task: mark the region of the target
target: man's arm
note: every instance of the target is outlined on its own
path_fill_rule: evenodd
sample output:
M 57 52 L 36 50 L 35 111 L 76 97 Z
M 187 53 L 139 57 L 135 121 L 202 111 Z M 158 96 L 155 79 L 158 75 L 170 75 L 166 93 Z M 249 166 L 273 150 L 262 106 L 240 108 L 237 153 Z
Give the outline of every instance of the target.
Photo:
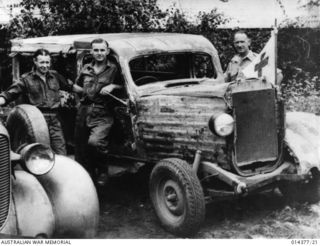
M 237 76 L 240 69 L 240 61 L 238 57 L 236 56 L 234 57 L 233 57 L 229 63 L 227 68 L 224 74 L 225 78 L 225 82 L 230 82 L 234 80 L 235 80 L 236 76 Z
M 15 81 L 8 89 L 0 94 L 0 106 L 2 106 L 7 104 L 10 102 L 15 100 L 25 89 L 25 84 L 22 79 L 19 80 Z
M 60 89 L 64 91 L 71 92 L 73 91 L 73 82 L 71 80 L 67 79 L 62 75 L 56 71 L 55 70 L 51 70 L 51 73 L 53 73 L 57 79 L 59 84 Z
M 59 81 L 60 87 L 61 89 L 66 91 L 69 92 L 82 93 L 83 91 L 82 87 L 74 83 L 69 79 L 67 79 L 63 76 L 57 72 L 55 72 L 56 75 Z
M 72 91 L 76 93 L 81 94 L 83 92 L 83 88 L 77 84 L 73 84 Z
M 120 85 L 116 84 L 110 84 L 106 86 L 105 86 L 100 90 L 100 94 L 103 95 L 107 95 L 111 93 L 114 89 L 119 89 L 124 88 Z
M 73 91 L 79 94 L 83 93 L 83 81 L 82 70 L 79 75 L 75 80 L 75 83 L 73 85 Z
M 116 65 L 114 65 L 113 70 L 112 76 L 110 77 L 110 81 L 111 83 L 101 88 L 100 92 L 98 92 L 102 95 L 106 95 L 110 94 L 113 90 L 118 89 L 124 88 L 123 87 L 120 81 L 121 81 L 121 79 L 119 71 Z

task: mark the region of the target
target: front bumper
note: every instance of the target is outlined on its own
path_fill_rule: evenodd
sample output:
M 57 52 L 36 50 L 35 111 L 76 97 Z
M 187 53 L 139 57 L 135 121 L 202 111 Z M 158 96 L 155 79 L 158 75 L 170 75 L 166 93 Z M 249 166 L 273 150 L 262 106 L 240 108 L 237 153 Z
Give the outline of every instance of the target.
M 300 174 L 292 173 L 292 168 L 294 164 L 287 162 L 282 163 L 278 168 L 271 172 L 262 174 L 257 174 L 253 176 L 246 177 L 237 175 L 228 171 L 223 169 L 216 164 L 204 161 L 205 162 L 201 162 L 201 170 L 206 173 L 220 180 L 234 189 L 220 190 L 211 188 L 207 188 L 206 190 L 210 197 L 221 198 L 231 196 L 243 196 L 261 191 L 269 187 L 273 186 L 277 186 L 278 183 L 282 181 L 289 181 L 293 182 L 306 181 L 312 178 L 311 173 Z

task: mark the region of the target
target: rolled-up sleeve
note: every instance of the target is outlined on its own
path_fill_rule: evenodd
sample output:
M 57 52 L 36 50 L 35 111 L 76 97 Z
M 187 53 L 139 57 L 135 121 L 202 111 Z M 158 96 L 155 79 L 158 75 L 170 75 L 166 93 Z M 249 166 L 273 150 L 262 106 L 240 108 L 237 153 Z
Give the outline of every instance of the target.
M 15 100 L 16 99 L 24 92 L 25 88 L 25 84 L 23 79 L 19 79 L 19 80 L 14 81 L 12 85 L 5 91 L 0 94 L 0 96 L 4 98 L 6 100 L 6 104 L 7 104 Z
M 52 71 L 53 75 L 54 74 L 58 81 L 60 89 L 68 92 L 72 92 L 73 87 L 73 83 L 69 83 L 67 79 L 62 75 L 59 73 L 55 71 Z

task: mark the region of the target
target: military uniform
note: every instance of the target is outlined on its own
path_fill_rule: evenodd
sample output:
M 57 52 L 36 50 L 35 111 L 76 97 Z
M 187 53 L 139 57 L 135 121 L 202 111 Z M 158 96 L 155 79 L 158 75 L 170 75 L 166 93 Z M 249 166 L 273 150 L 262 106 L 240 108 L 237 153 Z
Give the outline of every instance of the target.
M 119 75 L 117 65 L 109 61 L 108 61 L 104 70 L 97 74 L 95 72 L 93 67 L 94 63 L 85 65 L 76 81 L 79 86 L 83 87 L 83 95 L 80 101 L 80 106 L 77 113 L 75 135 L 75 154 L 76 160 L 82 164 L 88 171 L 92 175 L 94 175 L 94 168 L 106 169 L 106 156 L 108 152 L 108 147 L 109 143 L 108 139 L 109 133 L 113 123 L 112 103 L 113 99 L 109 96 L 103 95 L 100 94 L 100 90 L 107 85 L 119 83 Z
M 229 63 L 225 73 L 225 81 L 228 82 L 235 80 L 238 74 L 239 70 L 242 70 L 252 62 L 257 55 L 257 54 L 249 50 L 248 54 L 244 57 L 241 57 L 241 56 L 237 54 L 233 57 Z
M 0 94 L 0 96 L 5 98 L 7 104 L 22 95 L 22 102 L 36 106 L 43 114 L 48 125 L 50 138 L 51 146 L 55 153 L 66 155 L 66 146 L 60 122 L 57 115 L 57 111 L 60 105 L 60 95 L 59 90 L 63 90 L 71 92 L 73 85 L 68 83 L 68 82 L 64 77 L 54 70 L 49 70 L 46 74 L 46 81 L 43 81 L 33 68 L 33 70 L 22 75 L 21 79 L 13 83 L 7 90 Z

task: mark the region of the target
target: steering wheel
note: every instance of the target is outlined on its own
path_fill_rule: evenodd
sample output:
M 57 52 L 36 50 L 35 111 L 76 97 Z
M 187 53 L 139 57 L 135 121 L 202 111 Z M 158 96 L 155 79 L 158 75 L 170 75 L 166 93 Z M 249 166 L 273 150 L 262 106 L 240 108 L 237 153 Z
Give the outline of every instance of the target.
M 146 84 L 150 82 L 153 82 L 158 81 L 158 78 L 154 76 L 143 76 L 141 77 L 136 80 L 135 79 L 135 83 L 138 87 L 139 86 Z

